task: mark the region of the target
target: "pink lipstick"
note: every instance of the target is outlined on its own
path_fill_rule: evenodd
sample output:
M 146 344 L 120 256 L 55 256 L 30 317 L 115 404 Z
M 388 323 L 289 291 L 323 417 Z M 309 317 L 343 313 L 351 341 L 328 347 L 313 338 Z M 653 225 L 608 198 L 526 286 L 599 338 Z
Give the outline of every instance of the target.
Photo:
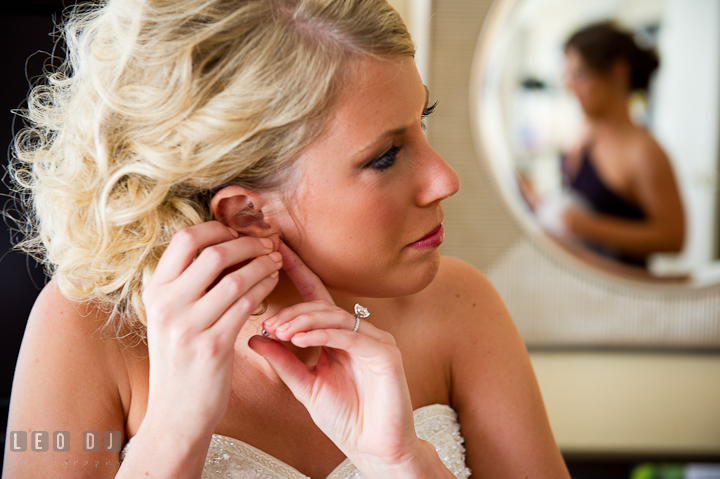
M 441 223 L 433 230 L 425 236 L 418 240 L 406 246 L 413 248 L 422 249 L 436 248 L 440 246 L 444 239 L 444 229 Z

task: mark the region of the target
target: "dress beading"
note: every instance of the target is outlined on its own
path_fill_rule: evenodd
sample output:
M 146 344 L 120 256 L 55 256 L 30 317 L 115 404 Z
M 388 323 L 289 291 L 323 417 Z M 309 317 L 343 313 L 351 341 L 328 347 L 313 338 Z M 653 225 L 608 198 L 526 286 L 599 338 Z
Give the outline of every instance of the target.
M 213 433 L 201 479 L 311 479 L 291 466 L 255 447 L 233 438 Z M 459 479 L 467 479 L 471 472 L 465 462 L 464 439 L 461 434 L 456 412 L 448 405 L 434 404 L 419 408 L 414 411 L 415 428 L 418 437 L 433 444 L 445 466 Z M 326 479 L 365 479 L 363 475 L 347 458 L 331 472 Z M 132 443 L 132 437 L 121 451 L 120 462 L 124 459 Z

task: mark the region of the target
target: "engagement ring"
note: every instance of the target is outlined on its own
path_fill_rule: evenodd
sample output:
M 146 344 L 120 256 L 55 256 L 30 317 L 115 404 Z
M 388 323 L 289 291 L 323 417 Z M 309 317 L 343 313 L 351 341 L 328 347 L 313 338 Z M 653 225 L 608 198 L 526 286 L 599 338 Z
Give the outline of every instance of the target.
M 360 319 L 368 317 L 370 314 L 367 308 L 364 307 L 357 303 L 354 308 L 356 322 L 352 332 L 357 332 L 360 324 Z

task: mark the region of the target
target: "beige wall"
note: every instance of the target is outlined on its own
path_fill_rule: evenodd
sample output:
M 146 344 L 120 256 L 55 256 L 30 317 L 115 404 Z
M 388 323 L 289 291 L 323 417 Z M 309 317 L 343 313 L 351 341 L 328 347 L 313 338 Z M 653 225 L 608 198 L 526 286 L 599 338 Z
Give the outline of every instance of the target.
M 680 354 L 585 352 L 532 352 L 531 357 L 557 443 L 564 453 L 600 453 L 623 454 L 633 453 L 720 454 L 720 356 L 707 354 L 685 355 Z
M 393 8 L 399 12 L 407 26 L 408 20 L 408 2 L 413 0 L 387 0 Z

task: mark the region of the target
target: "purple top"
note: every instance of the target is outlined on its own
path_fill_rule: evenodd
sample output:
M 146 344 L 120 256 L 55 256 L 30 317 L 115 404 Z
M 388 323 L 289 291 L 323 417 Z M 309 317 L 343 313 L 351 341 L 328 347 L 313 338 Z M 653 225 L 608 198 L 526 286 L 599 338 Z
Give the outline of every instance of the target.
M 640 221 L 646 218 L 645 213 L 636 205 L 628 201 L 609 188 L 602 180 L 593 166 L 590 154 L 590 145 L 583 149 L 580 168 L 575 178 L 571 178 L 567 171 L 566 158 L 562 158 L 562 166 L 564 182 L 585 199 L 594 210 L 601 214 L 627 219 Z M 634 256 L 619 252 L 602 245 L 586 242 L 588 247 L 604 255 L 625 263 L 645 267 L 647 258 Z

